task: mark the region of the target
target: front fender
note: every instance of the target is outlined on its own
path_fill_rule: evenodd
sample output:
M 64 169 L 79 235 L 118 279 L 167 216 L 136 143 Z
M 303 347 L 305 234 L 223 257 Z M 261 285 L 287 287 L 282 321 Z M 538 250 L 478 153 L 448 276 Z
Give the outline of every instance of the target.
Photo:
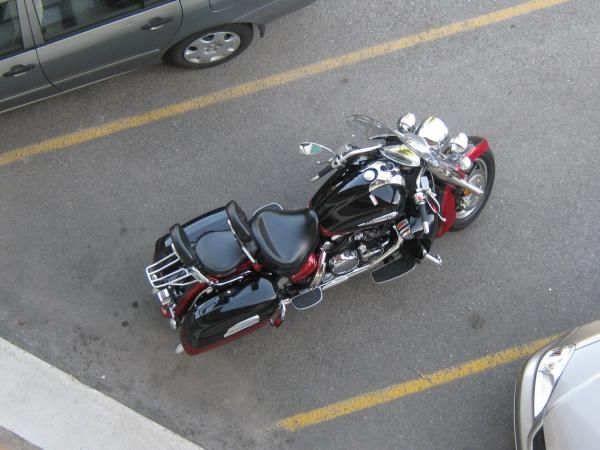
M 489 150 L 489 144 L 487 139 L 481 137 L 475 136 L 469 136 L 469 141 L 473 146 L 464 154 L 467 156 L 473 161 L 481 156 Z
M 446 222 L 441 222 L 436 236 L 440 237 L 450 230 L 454 224 L 456 219 L 456 206 L 455 187 L 446 183 L 441 203 L 441 215 L 446 218 Z M 464 155 L 467 156 L 473 161 L 480 157 L 489 150 L 489 144 L 486 138 L 475 136 L 469 136 L 469 141 L 472 145 Z

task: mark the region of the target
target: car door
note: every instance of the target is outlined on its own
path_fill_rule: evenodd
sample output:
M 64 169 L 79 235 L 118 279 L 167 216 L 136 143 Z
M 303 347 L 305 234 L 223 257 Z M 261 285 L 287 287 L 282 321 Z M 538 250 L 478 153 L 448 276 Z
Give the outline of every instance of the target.
M 33 46 L 33 41 L 28 23 L 24 0 L 0 0 L 0 112 L 40 99 L 58 92 L 46 79 L 40 67 L 36 52 Z
M 48 79 L 58 88 L 64 90 L 95 82 L 158 60 L 164 47 L 168 45 L 180 26 L 182 18 L 181 6 L 178 0 L 26 0 L 32 4 L 30 16 L 34 38 L 37 45 L 39 60 Z

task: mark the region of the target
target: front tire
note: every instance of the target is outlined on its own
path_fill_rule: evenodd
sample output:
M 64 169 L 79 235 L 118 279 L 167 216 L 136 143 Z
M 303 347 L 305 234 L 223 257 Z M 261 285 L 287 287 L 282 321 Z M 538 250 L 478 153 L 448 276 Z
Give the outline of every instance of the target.
M 182 40 L 168 51 L 165 55 L 165 60 L 172 64 L 183 68 L 198 69 L 212 67 L 230 60 L 242 53 L 250 44 L 253 39 L 253 29 L 251 25 L 239 24 L 229 24 L 196 33 Z
M 456 220 L 450 230 L 455 231 L 463 230 L 474 222 L 485 206 L 492 191 L 495 175 L 495 161 L 492 151 L 488 150 L 473 162 L 473 167 L 466 180 L 483 189 L 483 195 L 479 196 L 473 193 L 461 196 L 457 196 L 457 201 Z

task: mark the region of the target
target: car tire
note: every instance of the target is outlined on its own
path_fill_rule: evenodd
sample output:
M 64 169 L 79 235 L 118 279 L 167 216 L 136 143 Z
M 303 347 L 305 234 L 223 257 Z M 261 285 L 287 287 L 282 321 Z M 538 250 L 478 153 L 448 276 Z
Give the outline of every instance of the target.
M 450 231 L 459 231 L 465 229 L 475 221 L 485 206 L 492 191 L 495 177 L 495 160 L 491 148 L 473 162 L 473 168 L 467 177 L 468 180 L 477 175 L 477 171 L 483 175 L 485 179 L 476 184 L 483 185 L 484 194 L 480 197 L 475 205 L 469 210 L 457 208 L 457 217 Z M 457 197 L 457 202 L 463 199 Z
M 242 53 L 252 42 L 254 33 L 251 25 L 241 24 L 231 24 L 216 27 L 196 33 L 184 39 L 170 49 L 165 55 L 165 60 L 170 63 L 179 67 L 191 69 L 199 69 L 211 67 L 221 64 L 230 60 Z

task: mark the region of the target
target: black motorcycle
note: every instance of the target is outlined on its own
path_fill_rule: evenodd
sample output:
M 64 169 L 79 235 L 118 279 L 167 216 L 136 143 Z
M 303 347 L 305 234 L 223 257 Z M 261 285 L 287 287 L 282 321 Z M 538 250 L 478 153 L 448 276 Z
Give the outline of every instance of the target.
M 447 126 L 439 119 L 431 116 L 418 124 L 414 115 L 409 113 L 400 119 L 396 131 L 367 116 L 352 116 L 347 120 L 353 131 L 354 143 L 335 152 L 320 144 L 305 142 L 299 146 L 303 155 L 329 154 L 324 166 L 312 182 L 332 173 L 312 199 L 307 209 L 290 211 L 274 203 L 262 207 L 249 218 L 234 200 L 183 225 L 176 224 L 156 242 L 154 261 L 146 270 L 147 277 L 161 305 L 161 312 L 180 333 L 179 353 L 198 354 L 242 336 L 268 323 L 276 327 L 282 324 L 289 304 L 300 310 L 311 308 L 323 300 L 323 291 L 369 270 L 375 283 L 386 282 L 408 273 L 420 262 L 426 261 L 440 265 L 442 259 L 429 253 L 434 239 L 451 230 L 460 230 L 472 223 L 483 208 L 492 190 L 495 171 L 494 159 L 486 140 L 461 133 L 449 141 Z

